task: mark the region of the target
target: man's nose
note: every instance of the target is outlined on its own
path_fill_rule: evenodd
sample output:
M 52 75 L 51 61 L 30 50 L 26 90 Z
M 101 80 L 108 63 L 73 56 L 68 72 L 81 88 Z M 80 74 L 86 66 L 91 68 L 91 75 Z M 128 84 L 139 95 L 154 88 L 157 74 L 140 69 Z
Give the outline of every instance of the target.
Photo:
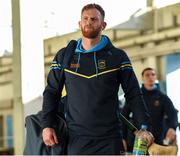
M 87 22 L 87 24 L 91 25 L 92 23 L 92 19 L 88 19 Z

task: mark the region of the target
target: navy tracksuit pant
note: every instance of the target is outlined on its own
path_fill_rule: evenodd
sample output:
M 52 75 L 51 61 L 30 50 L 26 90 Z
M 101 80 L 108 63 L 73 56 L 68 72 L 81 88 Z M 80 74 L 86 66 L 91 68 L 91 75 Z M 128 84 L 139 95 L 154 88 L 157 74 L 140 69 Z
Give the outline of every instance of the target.
M 71 136 L 70 138 L 69 136 L 68 151 L 68 155 L 119 155 L 123 153 L 124 152 L 123 143 L 122 145 L 122 140 L 118 138 L 99 139 L 90 139 L 86 137 L 80 136 Z

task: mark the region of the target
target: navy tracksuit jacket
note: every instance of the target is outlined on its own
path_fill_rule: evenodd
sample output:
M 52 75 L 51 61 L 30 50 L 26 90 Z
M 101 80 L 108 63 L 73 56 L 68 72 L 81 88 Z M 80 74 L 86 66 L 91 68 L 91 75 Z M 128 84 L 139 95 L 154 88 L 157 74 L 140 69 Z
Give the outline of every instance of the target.
M 121 85 L 125 93 L 125 98 L 131 105 L 134 115 L 137 119 L 139 127 L 142 124 L 149 124 L 149 117 L 146 106 L 145 106 L 139 86 L 130 61 L 127 55 L 123 50 L 115 48 L 110 41 L 105 47 L 97 51 L 89 53 L 74 53 L 68 68 L 64 69 L 61 65 L 62 61 L 63 50 L 60 50 L 56 55 L 52 63 L 52 67 L 49 73 L 47 82 L 48 83 L 44 92 L 43 109 L 43 127 L 51 127 L 51 123 L 53 122 L 53 116 L 57 109 L 58 101 L 60 100 L 61 94 L 60 86 L 65 85 L 67 93 L 67 106 L 66 119 L 69 131 L 69 132 L 79 136 L 84 136 L 90 138 L 121 138 L 121 130 L 117 114 L 118 106 L 118 94 L 119 86 Z M 64 75 L 61 77 L 59 73 L 64 70 Z

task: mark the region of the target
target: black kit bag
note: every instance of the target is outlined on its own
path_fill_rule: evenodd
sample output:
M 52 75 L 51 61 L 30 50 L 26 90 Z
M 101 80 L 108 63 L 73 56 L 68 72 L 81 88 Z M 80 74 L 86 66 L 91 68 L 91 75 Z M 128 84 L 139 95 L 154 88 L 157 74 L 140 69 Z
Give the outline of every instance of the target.
M 25 119 L 26 129 L 26 145 L 24 151 L 24 155 L 54 155 L 65 154 L 66 152 L 66 146 L 67 138 L 68 134 L 66 124 L 64 119 L 58 114 L 56 114 L 56 124 L 53 125 L 53 127 L 56 132 L 57 137 L 59 141 L 59 143 L 51 147 L 44 144 L 42 137 L 42 130 L 41 123 L 42 111 L 41 111 L 36 114 L 27 116 Z
M 51 147 L 44 144 L 42 137 L 42 127 L 41 125 L 42 111 L 41 111 L 36 114 L 34 114 L 30 115 L 25 118 L 26 136 L 26 142 L 23 155 L 63 155 L 68 153 L 66 153 L 67 151 L 66 149 L 67 145 L 67 141 L 68 133 L 66 123 L 64 118 L 64 114 L 61 112 L 57 113 L 55 119 L 55 123 L 54 121 L 53 127 L 56 132 L 57 137 L 59 141 L 59 143 Z M 75 48 L 77 43 L 75 40 L 71 40 L 65 49 L 64 48 L 65 52 L 63 58 L 63 62 L 62 64 L 64 68 L 68 67 Z M 64 74 L 64 72 L 65 71 L 61 70 L 60 74 Z M 65 103 L 60 102 L 64 105 L 65 108 Z

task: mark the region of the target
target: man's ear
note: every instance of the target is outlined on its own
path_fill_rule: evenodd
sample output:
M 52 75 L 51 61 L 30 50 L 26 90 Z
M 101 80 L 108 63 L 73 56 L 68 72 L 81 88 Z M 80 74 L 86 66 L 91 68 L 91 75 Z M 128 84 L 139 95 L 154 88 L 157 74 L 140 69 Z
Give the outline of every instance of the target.
M 105 22 L 104 21 L 102 25 L 102 29 L 103 31 L 106 27 L 107 23 Z

